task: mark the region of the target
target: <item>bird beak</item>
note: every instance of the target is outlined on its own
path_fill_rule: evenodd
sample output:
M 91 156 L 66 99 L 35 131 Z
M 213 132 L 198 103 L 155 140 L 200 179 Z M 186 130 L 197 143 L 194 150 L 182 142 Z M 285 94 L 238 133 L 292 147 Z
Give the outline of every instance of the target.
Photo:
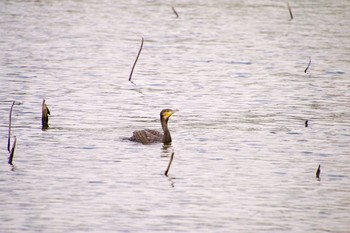
M 175 113 L 179 111 L 180 110 L 174 109 L 176 110 L 171 110 L 166 113 L 166 117 L 168 118 L 174 114 Z

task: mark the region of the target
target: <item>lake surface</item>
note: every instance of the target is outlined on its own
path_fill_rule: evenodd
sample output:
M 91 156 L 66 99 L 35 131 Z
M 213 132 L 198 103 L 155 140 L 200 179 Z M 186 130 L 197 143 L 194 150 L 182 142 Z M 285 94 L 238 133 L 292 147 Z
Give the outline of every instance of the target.
M 314 232 L 349 232 L 350 226 L 350 1 L 289 1 L 294 17 L 291 21 L 286 2 L 266 1 L 119 1 L 107 0 L 23 1 L 0 1 L 0 233 L 30 232 Z M 160 144 L 145 145 L 125 140 L 135 130 L 146 128 L 160 129 L 159 112 L 164 108 L 180 109 L 168 121 L 173 140 L 171 147 Z M 12 142 L 17 136 L 17 145 L 12 167 L 8 163 L 7 145 L 9 113 L 12 101 L 16 101 L 12 115 Z M 48 130 L 41 130 L 41 103 L 44 98 L 51 112 Z M 130 71 L 143 38 L 144 46 L 132 77 L 134 84 L 128 81 Z M 175 157 L 167 177 L 163 175 L 173 152 Z M 314 176 L 319 163 L 321 167 L 320 180 Z M 311 63 L 306 73 L 304 72 L 311 58 Z M 171 7 L 178 11 L 178 19 Z

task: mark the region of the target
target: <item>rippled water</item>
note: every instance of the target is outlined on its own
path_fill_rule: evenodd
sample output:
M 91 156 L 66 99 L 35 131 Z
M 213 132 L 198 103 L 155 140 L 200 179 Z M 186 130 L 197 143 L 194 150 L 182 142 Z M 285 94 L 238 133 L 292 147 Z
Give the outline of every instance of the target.
M 286 2 L 267 1 L 123 1 L 20 1 L 0 1 L 0 146 L 0 232 L 253 232 L 348 232 L 350 228 L 350 146 L 350 42 L 350 1 L 290 1 L 294 17 L 291 21 Z M 180 109 L 168 122 L 174 140 L 171 146 L 138 144 L 123 140 L 135 130 L 145 128 L 160 129 L 159 113 L 162 108 Z M 8 115 L 12 101 L 16 101 L 12 117 L 12 135 L 18 136 L 13 167 L 7 164 L 7 139 Z M 44 97 L 51 112 L 50 129 L 41 131 L 41 104 Z M 141 36 L 146 40 L 132 78 L 136 86 L 127 81 L 141 42 Z M 175 155 L 168 177 L 163 175 L 173 151 Z M 317 180 L 314 173 L 321 163 L 321 179 Z M 171 10 L 172 5 L 178 11 L 179 19 Z M 304 73 L 310 57 L 312 61 L 308 71 Z

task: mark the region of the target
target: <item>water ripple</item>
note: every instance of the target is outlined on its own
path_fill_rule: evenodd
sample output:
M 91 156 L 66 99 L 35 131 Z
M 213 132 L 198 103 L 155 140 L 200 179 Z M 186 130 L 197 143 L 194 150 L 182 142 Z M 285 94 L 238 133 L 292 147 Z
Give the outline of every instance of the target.
M 0 165 L 0 232 L 283 232 L 347 232 L 349 228 L 348 217 L 349 171 L 349 86 L 348 74 L 349 2 L 332 2 L 290 3 L 296 18 L 290 21 L 286 5 L 269 2 L 230 2 L 226 1 L 202 2 L 189 1 L 173 5 L 179 13 L 179 18 L 175 17 L 169 4 L 153 1 L 142 2 L 138 1 L 127 2 L 90 0 L 49 2 L 35 1 L 0 1 L 0 77 L 0 135 Z M 161 129 L 159 113 L 162 108 L 180 109 L 168 120 L 173 139 L 172 146 L 138 144 L 124 139 L 135 130 L 144 128 Z M 13 167 L 7 164 L 7 137 L 8 115 L 13 100 L 20 104 L 14 106 L 12 118 L 12 135 L 18 137 Z M 51 112 L 48 130 L 41 131 L 41 104 L 44 97 Z M 142 36 L 145 43 L 133 76 L 134 85 L 127 81 Z M 175 156 L 168 177 L 163 175 L 173 151 Z M 321 163 L 321 179 L 316 179 L 315 172 Z M 310 56 L 312 63 L 304 74 Z

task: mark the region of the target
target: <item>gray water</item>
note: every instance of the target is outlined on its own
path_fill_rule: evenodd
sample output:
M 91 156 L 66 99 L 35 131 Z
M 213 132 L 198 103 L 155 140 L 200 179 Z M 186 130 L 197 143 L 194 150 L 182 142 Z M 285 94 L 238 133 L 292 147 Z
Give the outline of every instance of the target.
M 350 18 L 350 2 L 325 0 L 309 1 L 290 1 L 294 19 L 290 20 L 286 2 L 265 0 L 255 1 L 121 1 L 105 0 L 23 1 L 0 1 L 0 232 L 209 232 L 349 232 L 350 226 Z M 168 121 L 173 140 L 171 147 L 160 144 L 145 145 L 123 140 L 135 130 L 146 128 L 160 129 L 159 112 L 164 108 L 180 109 Z M 7 135 L 9 112 L 12 101 L 16 101 L 12 115 L 12 135 L 18 138 L 12 167 L 8 164 Z M 41 130 L 41 103 L 44 98 L 51 112 L 48 130 Z M 132 78 L 134 84 L 128 81 L 130 71 L 140 45 L 142 37 L 146 40 Z M 163 175 L 172 152 L 175 157 L 167 177 Z M 314 176 L 319 163 L 321 167 L 320 180 Z M 172 12 L 172 6 L 177 10 L 179 18 Z M 311 57 L 311 66 L 304 72 Z

